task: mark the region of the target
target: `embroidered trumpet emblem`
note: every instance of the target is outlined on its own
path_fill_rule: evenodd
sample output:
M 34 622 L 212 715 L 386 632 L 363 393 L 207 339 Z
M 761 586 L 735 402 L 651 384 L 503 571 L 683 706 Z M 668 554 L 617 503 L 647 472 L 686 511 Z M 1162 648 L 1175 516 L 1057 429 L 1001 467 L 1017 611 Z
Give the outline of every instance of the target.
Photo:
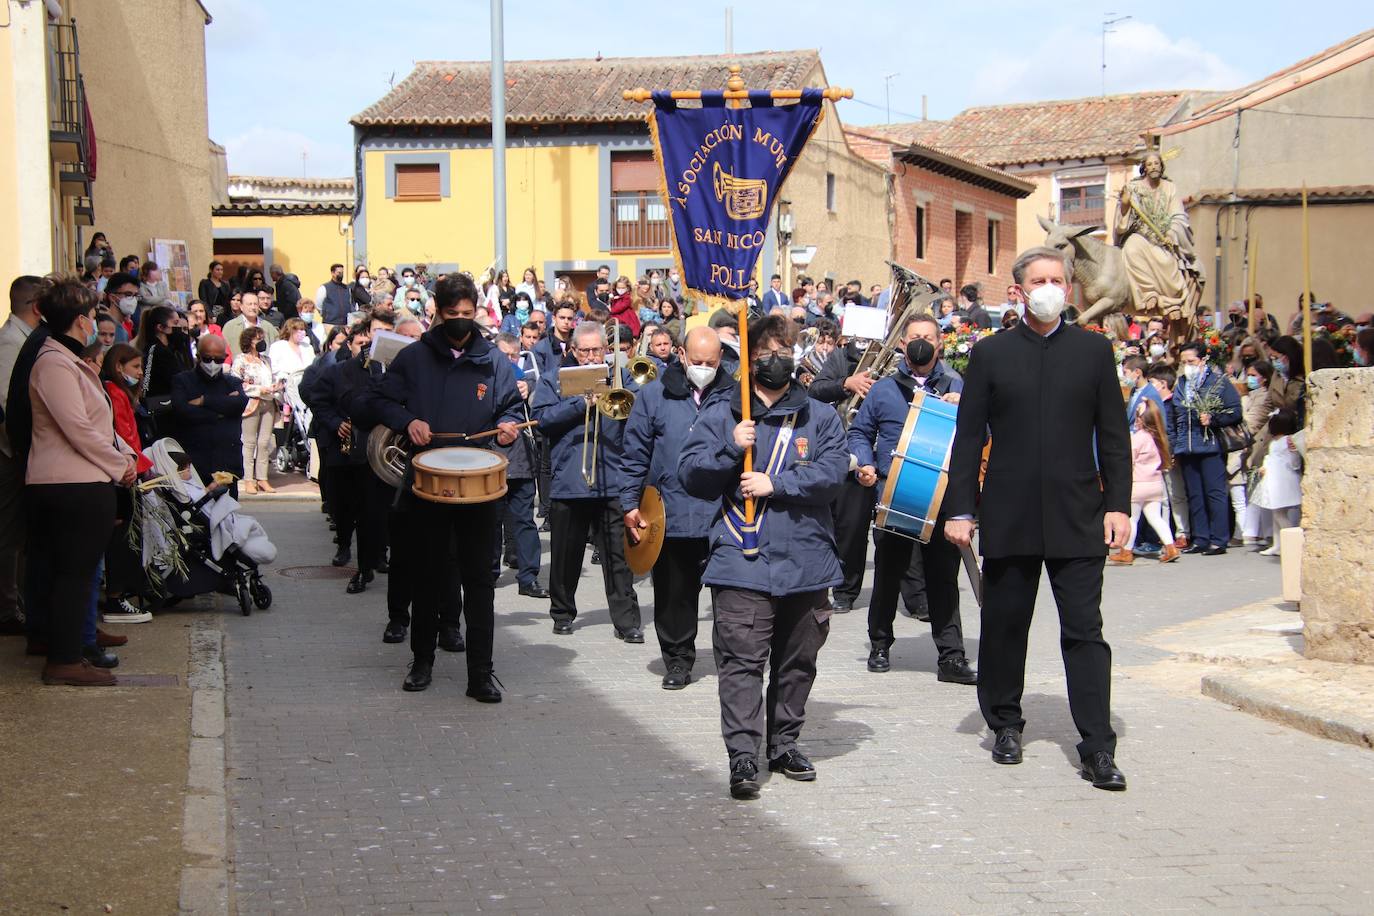
M 724 170 L 719 163 L 714 163 L 713 174 L 714 193 L 718 202 L 724 202 L 728 217 L 737 221 L 756 219 L 764 214 L 768 187 L 766 179 L 753 179 L 739 178 Z

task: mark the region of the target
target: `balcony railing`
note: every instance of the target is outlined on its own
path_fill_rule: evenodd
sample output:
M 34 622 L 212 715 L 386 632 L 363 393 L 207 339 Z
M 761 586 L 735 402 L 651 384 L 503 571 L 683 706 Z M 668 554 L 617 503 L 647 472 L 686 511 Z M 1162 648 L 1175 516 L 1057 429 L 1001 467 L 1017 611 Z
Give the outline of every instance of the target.
M 609 201 L 611 224 L 611 249 L 618 251 L 663 250 L 669 249 L 670 239 L 667 210 L 656 192 L 642 191 L 612 194 Z
M 82 82 L 76 24 L 54 23 L 49 25 L 50 67 L 50 92 L 49 101 L 50 123 L 50 139 L 53 157 L 56 161 L 68 163 L 84 163 L 86 156 L 86 122 L 84 88 Z
M 1094 206 L 1091 202 L 1087 205 L 1065 202 L 1061 203 L 1060 214 L 1060 222 L 1065 225 L 1080 226 L 1104 226 L 1105 209 L 1099 199 Z

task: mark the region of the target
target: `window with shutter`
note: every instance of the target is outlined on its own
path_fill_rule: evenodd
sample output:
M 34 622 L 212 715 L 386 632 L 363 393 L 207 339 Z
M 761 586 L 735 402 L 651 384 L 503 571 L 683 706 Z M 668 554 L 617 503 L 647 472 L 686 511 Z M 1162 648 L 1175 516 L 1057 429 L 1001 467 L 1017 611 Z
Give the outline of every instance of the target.
M 439 164 L 396 164 L 395 169 L 395 199 L 399 201 L 437 201 L 441 199 L 441 170 Z

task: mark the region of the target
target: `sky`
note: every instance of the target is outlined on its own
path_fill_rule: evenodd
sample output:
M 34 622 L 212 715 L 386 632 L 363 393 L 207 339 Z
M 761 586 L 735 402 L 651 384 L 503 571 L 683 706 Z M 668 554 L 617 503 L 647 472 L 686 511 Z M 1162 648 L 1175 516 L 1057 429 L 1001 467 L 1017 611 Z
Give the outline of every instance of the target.
M 932 3 L 927 0 L 771 0 L 732 0 L 735 52 L 817 48 L 831 85 L 853 88 L 856 99 L 841 103 L 840 115 L 848 125 L 885 123 L 920 119 L 923 95 L 930 119 L 948 118 L 969 106 L 1100 95 L 1103 90 L 1102 20 L 1129 15 L 1107 34 L 1105 85 L 1108 93 L 1177 88 L 1224 89 L 1242 86 L 1373 26 L 1368 0 L 1310 0 L 1306 2 L 1182 0 L 1035 3 L 1012 0 Z M 391 83 L 403 80 L 417 60 L 487 60 L 490 56 L 490 1 L 478 0 L 205 0 L 214 20 L 206 32 L 210 136 L 227 147 L 230 174 L 341 177 L 352 174 L 352 131 L 348 119 L 386 94 Z M 620 0 L 505 0 L 504 11 L 506 60 L 725 53 L 725 5 L 688 5 Z

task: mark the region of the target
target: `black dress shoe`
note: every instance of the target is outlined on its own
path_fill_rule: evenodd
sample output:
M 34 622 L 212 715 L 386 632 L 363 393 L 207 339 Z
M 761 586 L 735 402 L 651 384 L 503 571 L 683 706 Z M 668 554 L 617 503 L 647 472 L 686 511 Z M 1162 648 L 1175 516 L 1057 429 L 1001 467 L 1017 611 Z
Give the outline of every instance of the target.
M 503 563 L 505 567 L 512 569 L 519 569 L 519 564 L 516 558 L 508 556 L 508 557 L 503 558 Z
M 756 799 L 759 793 L 758 769 L 754 759 L 747 757 L 741 757 L 730 766 L 729 790 L 732 797 L 738 799 Z
M 550 595 L 547 589 L 535 582 L 527 585 L 520 585 L 517 593 L 521 596 L 530 597 L 538 599 L 548 599 Z
M 867 667 L 870 672 L 881 673 L 890 671 L 891 667 L 888 648 L 876 648 L 871 650 L 867 663 Z
M 840 614 L 849 613 L 853 607 L 853 603 L 852 599 L 838 598 L 834 598 L 831 602 L 831 606 L 832 612 Z
M 553 633 L 556 635 L 571 635 L 575 629 L 571 621 L 559 621 L 555 620 L 553 624 Z
M 366 581 L 365 574 L 361 571 L 355 573 L 350 579 L 346 588 L 346 594 L 358 594 L 366 591 Z
M 616 638 L 622 640 L 628 644 L 641 644 L 645 642 L 642 630 L 633 627 L 622 631 L 617 629 L 615 633 Z
M 998 764 L 1013 765 L 1022 763 L 1023 759 L 1021 740 L 1021 733 L 1013 727 L 1005 727 L 997 730 L 992 755 L 993 761 Z
M 389 644 L 403 643 L 407 637 L 407 626 L 397 623 L 388 623 L 383 635 L 383 642 Z
M 411 665 L 408 673 L 403 682 L 403 690 L 410 692 L 418 692 L 426 689 L 431 685 L 433 661 L 416 659 Z
M 662 681 L 662 688 L 666 690 L 677 690 L 684 689 L 691 681 L 689 669 L 681 666 L 672 666 L 665 675 Z
M 1200 552 L 1204 556 L 1212 556 L 1225 555 L 1227 552 L 1227 546 L 1214 544 L 1208 546 Z
M 389 561 L 385 551 L 375 566 L 375 572 L 379 574 L 389 574 Z
M 550 528 L 549 522 L 546 518 L 537 530 L 541 533 L 550 533 Z
M 492 672 L 481 672 L 469 681 L 466 695 L 482 703 L 500 703 L 502 699 L 502 693 L 498 687 L 499 681 Z
M 939 661 L 937 677 L 938 681 L 943 682 L 968 685 L 976 685 L 978 681 L 977 675 L 964 656 L 953 656 Z
M 768 769 L 772 772 L 780 772 L 787 778 L 799 781 L 814 781 L 817 775 L 815 766 L 800 752 L 794 748 L 776 757 L 769 760 Z
M 1204 553 L 1207 549 L 1207 545 L 1195 542 L 1179 551 L 1184 554 L 1199 554 Z
M 594 550 L 592 553 L 591 559 L 590 561 L 592 565 L 600 565 L 602 561 L 601 560 L 601 556 L 598 550 Z
M 460 653 L 466 650 L 465 642 L 457 626 L 445 626 L 440 628 L 438 636 L 438 648 L 448 652 Z
M 97 646 L 87 646 L 82 649 L 83 658 L 93 666 L 98 668 L 111 669 L 118 667 L 119 659 L 115 654 Z
M 331 562 L 334 567 L 341 567 L 347 565 L 351 559 L 351 549 L 346 545 L 340 547 Z
M 930 620 L 930 616 L 928 607 L 920 607 L 910 612 L 911 617 L 919 621 L 928 623 Z
M 1091 781 L 1094 787 L 1109 791 L 1125 791 L 1127 787 L 1126 779 L 1121 771 L 1115 766 L 1112 754 L 1106 751 L 1100 751 L 1083 760 L 1081 774 L 1083 779 Z

